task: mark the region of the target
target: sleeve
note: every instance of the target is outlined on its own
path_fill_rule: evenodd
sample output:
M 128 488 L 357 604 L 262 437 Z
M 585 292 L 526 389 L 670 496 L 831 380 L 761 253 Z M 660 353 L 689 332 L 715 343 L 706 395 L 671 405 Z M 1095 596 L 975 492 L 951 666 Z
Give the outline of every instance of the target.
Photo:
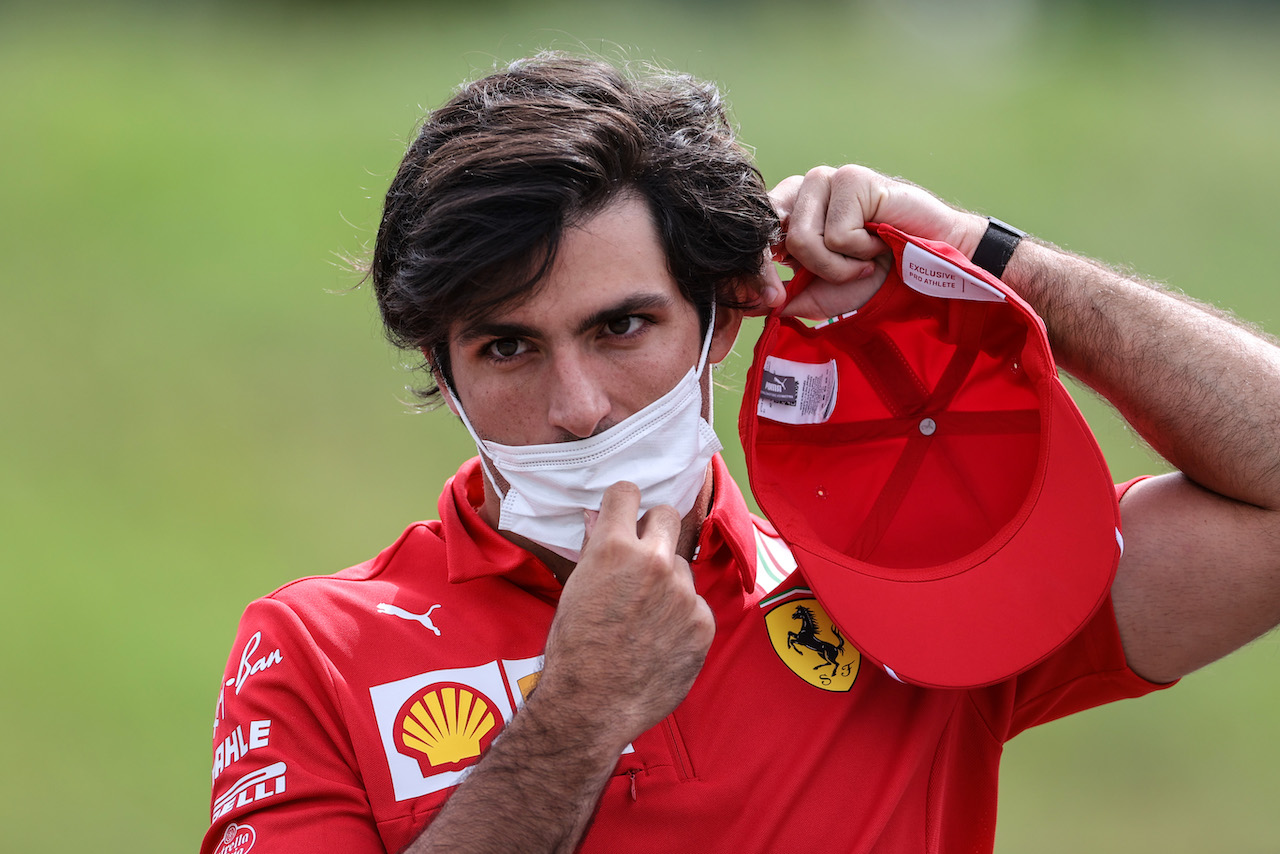
M 1006 683 L 995 687 L 989 697 L 988 720 L 993 722 L 993 728 L 1005 741 L 1028 728 L 1117 700 L 1141 696 L 1174 685 L 1153 683 L 1136 674 L 1127 664 L 1111 599 L 1109 594 L 1096 613 L 1078 634 L 1044 661 Z M 1118 499 L 1139 479 L 1116 486 Z
M 211 808 L 211 823 L 200 852 L 207 854 L 271 854 L 277 852 L 343 851 L 350 854 L 385 853 L 357 766 L 351 738 L 344 723 L 329 664 L 296 614 L 285 604 L 266 597 L 251 604 L 244 612 L 220 687 L 214 720 Z
M 1177 683 L 1162 685 L 1144 679 L 1129 668 L 1125 659 L 1111 601 L 1109 596 L 1095 616 L 1075 638 L 1044 662 L 1017 677 L 1013 682 L 1011 713 L 1005 741 L 1028 728 L 1117 700 L 1141 696 Z

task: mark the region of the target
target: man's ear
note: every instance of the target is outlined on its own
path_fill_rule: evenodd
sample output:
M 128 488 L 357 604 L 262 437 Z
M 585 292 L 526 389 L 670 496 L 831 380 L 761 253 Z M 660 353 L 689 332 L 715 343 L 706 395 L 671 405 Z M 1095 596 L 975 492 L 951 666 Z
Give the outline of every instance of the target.
M 708 361 L 713 364 L 721 362 L 731 351 L 741 326 L 743 315 L 743 310 L 717 305 L 715 313 L 715 327 L 713 331 L 708 354 Z
M 421 351 L 434 381 L 440 392 L 442 398 L 450 410 L 455 416 L 459 415 L 457 404 L 431 351 L 424 346 Z

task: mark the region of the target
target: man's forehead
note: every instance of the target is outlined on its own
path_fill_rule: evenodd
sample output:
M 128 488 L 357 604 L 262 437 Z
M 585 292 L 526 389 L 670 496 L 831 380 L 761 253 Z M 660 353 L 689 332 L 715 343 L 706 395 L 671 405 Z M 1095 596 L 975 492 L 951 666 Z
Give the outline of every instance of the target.
M 585 332 L 592 327 L 630 313 L 651 312 L 696 313 L 683 288 L 674 277 L 647 203 L 629 194 L 616 199 L 587 218 L 565 229 L 537 271 L 524 270 L 526 278 L 493 289 L 505 292 L 510 298 L 493 300 L 495 307 L 464 318 L 450 332 L 451 341 L 469 340 L 479 336 L 496 334 L 539 338 Z

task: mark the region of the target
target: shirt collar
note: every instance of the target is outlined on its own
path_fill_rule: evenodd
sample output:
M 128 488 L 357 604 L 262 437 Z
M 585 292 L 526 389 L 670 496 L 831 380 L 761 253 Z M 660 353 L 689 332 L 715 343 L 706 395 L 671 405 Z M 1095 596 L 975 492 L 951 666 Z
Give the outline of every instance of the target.
M 502 536 L 482 519 L 476 509 L 484 500 L 483 477 L 478 457 L 466 461 L 454 476 L 447 481 L 440 497 L 438 507 L 446 549 L 448 577 L 452 584 L 493 576 L 500 576 L 534 592 L 558 593 L 561 584 L 540 559 Z M 755 587 L 755 545 L 754 526 L 741 492 L 720 456 L 713 457 L 713 504 L 700 534 L 698 556 L 695 563 L 698 567 L 736 567 L 741 584 L 748 592 Z

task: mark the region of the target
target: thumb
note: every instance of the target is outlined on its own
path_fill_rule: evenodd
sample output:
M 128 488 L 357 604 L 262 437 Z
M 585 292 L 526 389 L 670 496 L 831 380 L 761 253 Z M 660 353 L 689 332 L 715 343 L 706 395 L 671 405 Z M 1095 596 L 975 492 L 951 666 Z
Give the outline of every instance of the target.
M 580 551 L 585 551 L 592 532 L 600 514 L 600 510 L 583 509 L 584 523 L 584 535 L 582 545 Z

